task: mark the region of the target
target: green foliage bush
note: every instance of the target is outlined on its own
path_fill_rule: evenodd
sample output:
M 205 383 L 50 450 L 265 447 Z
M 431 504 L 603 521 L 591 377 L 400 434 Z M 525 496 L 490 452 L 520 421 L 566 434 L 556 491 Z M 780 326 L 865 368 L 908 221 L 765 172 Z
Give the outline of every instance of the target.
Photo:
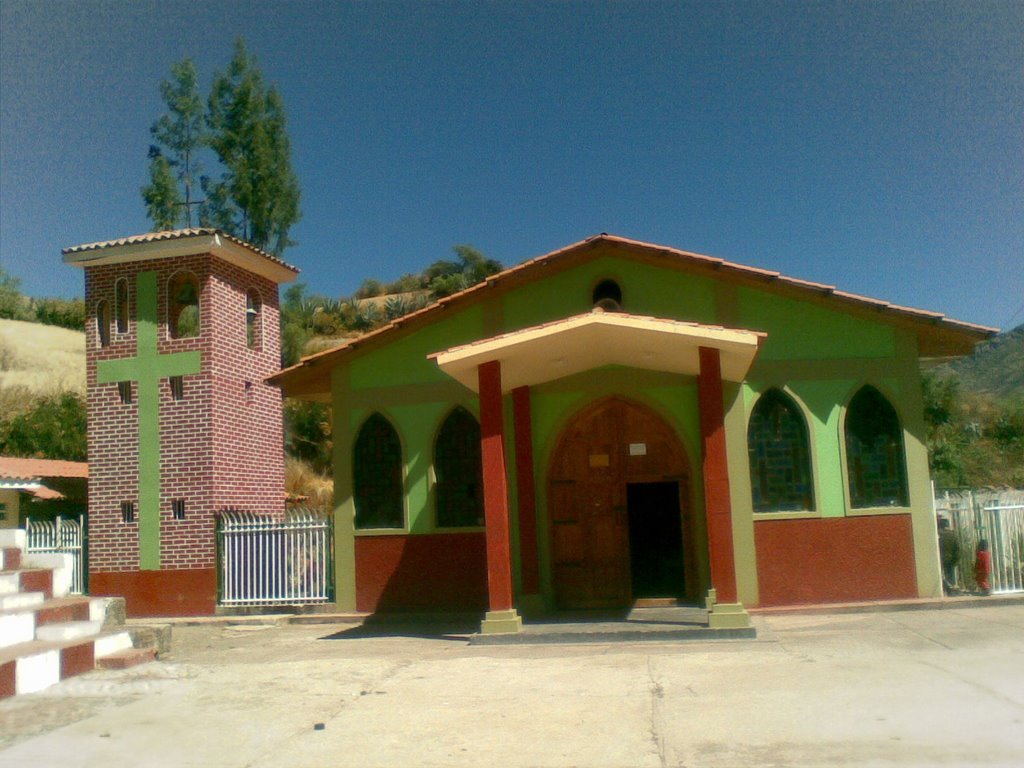
M 287 400 L 284 407 L 285 438 L 286 452 L 291 457 L 300 459 L 310 466 L 315 472 L 325 475 L 331 475 L 333 446 L 332 435 L 332 411 L 330 406 L 323 403 Z
M 74 393 L 66 392 L 36 398 L 23 412 L 11 414 L 6 410 L 0 418 L 0 451 L 3 455 L 76 461 L 85 461 L 87 457 L 86 422 L 86 406 L 83 398 Z
M 36 321 L 43 324 L 62 327 L 74 330 L 84 330 L 85 324 L 85 304 L 83 299 L 44 298 L 32 300 L 34 313 Z
M 923 383 L 927 443 L 933 477 L 937 486 L 946 488 L 1003 486 L 1024 487 L 1024 401 L 1019 399 L 1001 400 L 991 395 L 977 392 L 964 392 L 958 379 L 924 374 Z

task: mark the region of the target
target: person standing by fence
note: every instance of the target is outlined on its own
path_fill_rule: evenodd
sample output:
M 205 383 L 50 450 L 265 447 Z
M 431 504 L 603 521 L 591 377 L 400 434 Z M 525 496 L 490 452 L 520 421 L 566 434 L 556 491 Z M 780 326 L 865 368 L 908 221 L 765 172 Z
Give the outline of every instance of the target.
M 981 594 L 986 596 L 990 594 L 991 557 L 988 548 L 988 543 L 984 538 L 979 540 L 975 564 L 975 579 L 979 590 Z
M 956 569 L 959 564 L 961 553 L 961 548 L 958 534 L 950 528 L 950 521 L 944 517 L 940 517 L 938 521 L 939 531 L 939 546 L 943 576 L 943 586 L 946 596 L 958 594 Z

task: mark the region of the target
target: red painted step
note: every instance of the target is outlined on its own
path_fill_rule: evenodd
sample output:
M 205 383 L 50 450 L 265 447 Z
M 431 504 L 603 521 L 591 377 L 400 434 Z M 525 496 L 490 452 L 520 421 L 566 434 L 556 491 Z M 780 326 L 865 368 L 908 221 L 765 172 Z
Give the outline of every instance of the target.
M 15 547 L 4 547 L 0 553 L 0 570 L 16 570 L 20 568 L 21 564 L 22 554 L 20 549 Z
M 90 597 L 68 597 L 66 598 L 55 598 L 47 601 L 35 611 L 37 627 L 49 624 L 76 621 L 88 621 L 90 617 Z
M 156 658 L 156 648 L 132 648 L 105 656 L 96 660 L 96 667 L 100 669 L 123 669 L 152 661 Z

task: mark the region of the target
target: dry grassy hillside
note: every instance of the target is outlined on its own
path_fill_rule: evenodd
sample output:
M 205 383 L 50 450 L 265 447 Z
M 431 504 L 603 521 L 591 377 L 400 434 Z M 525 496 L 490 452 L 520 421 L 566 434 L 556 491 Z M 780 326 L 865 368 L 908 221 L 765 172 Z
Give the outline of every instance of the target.
M 51 394 L 61 391 L 71 391 L 84 395 L 86 386 L 85 333 L 54 326 L 4 319 L 0 319 L 0 389 L 24 388 L 36 394 Z

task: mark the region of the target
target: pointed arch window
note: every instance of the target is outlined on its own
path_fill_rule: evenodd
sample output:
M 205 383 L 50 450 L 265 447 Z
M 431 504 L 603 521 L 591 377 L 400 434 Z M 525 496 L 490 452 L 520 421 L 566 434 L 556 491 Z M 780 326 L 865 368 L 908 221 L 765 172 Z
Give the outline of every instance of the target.
M 852 398 L 848 407 L 845 424 L 846 461 L 851 504 L 853 508 L 904 506 L 908 505 L 908 494 L 903 436 L 898 414 L 883 394 L 871 386 L 864 386 Z
M 100 347 L 106 347 L 110 345 L 111 339 L 111 329 L 112 317 L 110 303 L 105 299 L 98 302 L 96 308 L 96 323 L 97 337 Z
M 764 393 L 757 402 L 751 415 L 748 430 L 748 446 L 753 508 L 755 512 L 805 511 L 813 509 L 814 499 L 807 424 L 801 411 L 793 399 L 778 389 L 773 388 Z
M 435 442 L 434 463 L 436 478 L 436 507 L 438 528 L 483 526 L 482 467 L 479 423 L 465 408 L 456 407 L 443 422 Z
M 379 413 L 374 413 L 364 422 L 357 435 L 353 453 L 353 469 L 355 516 L 355 528 L 361 529 L 404 528 L 404 504 L 402 458 L 401 444 L 397 432 L 389 421 Z
M 201 320 L 200 307 L 200 292 L 198 279 L 192 272 L 181 271 L 172 276 L 169 284 L 168 305 L 168 330 L 171 338 L 189 338 L 198 336 L 200 332 Z
M 115 284 L 115 313 L 116 331 L 119 335 L 128 333 L 130 312 L 128 290 L 128 281 L 124 278 L 119 278 Z
M 261 348 L 262 343 L 262 303 L 259 293 L 254 289 L 248 289 L 246 296 L 246 336 L 247 346 L 251 349 Z

